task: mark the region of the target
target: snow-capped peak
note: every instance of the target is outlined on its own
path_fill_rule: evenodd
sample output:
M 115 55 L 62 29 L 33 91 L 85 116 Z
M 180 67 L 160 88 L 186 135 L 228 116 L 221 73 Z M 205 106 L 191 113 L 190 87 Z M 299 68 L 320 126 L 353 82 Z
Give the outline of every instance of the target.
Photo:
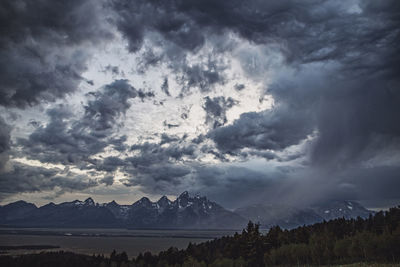
M 157 202 L 158 205 L 162 207 L 167 206 L 168 206 L 172 203 L 166 196 L 162 196 Z
M 118 206 L 120 205 L 114 200 L 110 201 L 112 202 L 107 203 L 107 205 Z
M 143 197 L 137 202 L 142 203 L 147 203 L 152 202 L 148 199 L 150 198 L 144 197 Z
M 88 198 L 84 201 L 84 204 L 90 206 L 94 206 L 95 204 L 94 200 L 90 197 Z
M 142 206 L 147 207 L 152 205 L 154 203 L 152 202 L 151 202 L 149 198 L 145 197 L 142 197 L 141 199 L 131 205 L 134 206 Z
M 77 206 L 81 206 L 85 203 L 79 200 L 76 200 L 72 202 L 67 202 L 64 204 L 68 205 L 72 205 L 70 204 Z

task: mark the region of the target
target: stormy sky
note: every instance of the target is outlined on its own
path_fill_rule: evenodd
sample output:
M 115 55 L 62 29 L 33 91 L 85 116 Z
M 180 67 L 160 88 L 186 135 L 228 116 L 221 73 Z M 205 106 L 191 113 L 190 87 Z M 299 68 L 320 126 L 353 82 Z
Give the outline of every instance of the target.
M 99 202 L 131 203 L 145 195 L 155 199 L 162 195 L 173 197 L 185 190 L 204 195 L 228 208 L 233 208 L 256 203 L 285 203 L 293 205 L 308 205 L 322 201 L 346 199 L 359 201 L 371 208 L 383 208 L 400 203 L 400 0 L 284 0 L 280 1 L 200 0 L 12 0 L 0 2 L 0 204 L 22 199 L 40 204 L 92 197 Z

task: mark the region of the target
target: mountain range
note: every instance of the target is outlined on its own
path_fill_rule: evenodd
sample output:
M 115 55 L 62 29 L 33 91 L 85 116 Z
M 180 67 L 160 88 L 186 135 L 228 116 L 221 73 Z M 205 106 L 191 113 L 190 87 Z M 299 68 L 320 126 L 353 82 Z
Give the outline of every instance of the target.
M 191 197 L 188 192 L 184 192 L 174 201 L 169 200 L 166 196 L 161 197 L 158 201 L 154 202 L 150 201 L 146 196 L 131 205 L 120 205 L 114 201 L 102 204 L 95 203 L 91 197 L 83 201 L 76 200 L 71 202 L 66 202 L 59 204 L 50 203 L 37 208 L 34 204 L 23 201 L 19 201 L 0 207 L 0 225 L 7 226 L 30 227 L 118 227 L 140 229 L 236 229 L 240 229 L 246 225 L 246 219 L 235 213 L 227 210 L 216 203 L 208 200 L 206 197 L 197 196 Z
M 283 228 L 292 228 L 298 226 L 341 217 L 350 218 L 361 217 L 366 218 L 371 212 L 356 202 L 350 201 L 334 201 L 307 208 L 301 209 L 283 205 L 257 205 L 247 206 L 230 211 L 202 196 L 190 196 L 188 192 L 184 192 L 173 201 L 164 196 L 154 203 L 145 196 L 131 205 L 121 205 L 114 201 L 102 204 L 96 203 L 91 197 L 82 202 L 78 200 L 58 204 L 50 203 L 40 207 L 21 200 L 0 207 L 0 225 L 4 226 L 25 227 L 58 227 L 62 228 L 79 227 L 121 228 L 142 229 L 242 229 L 249 220 L 260 224 L 262 228 L 268 228 L 274 225 L 279 225 Z
M 261 204 L 248 206 L 236 209 L 235 212 L 243 217 L 258 223 L 264 228 L 270 228 L 271 226 L 278 225 L 283 228 L 289 229 L 304 225 L 307 225 L 315 223 L 343 217 L 347 219 L 360 217 L 365 218 L 374 213 L 373 211 L 367 209 L 357 202 L 353 201 L 330 201 L 304 208 L 297 208 L 292 206 L 275 204 L 273 205 L 263 205 Z

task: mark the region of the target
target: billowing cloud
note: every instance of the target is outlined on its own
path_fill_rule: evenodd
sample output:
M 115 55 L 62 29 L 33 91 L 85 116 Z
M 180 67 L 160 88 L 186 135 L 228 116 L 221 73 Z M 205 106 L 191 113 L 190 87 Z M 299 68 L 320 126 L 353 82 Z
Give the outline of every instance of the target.
M 399 115 L 399 92 L 395 88 L 399 87 L 398 48 L 392 44 L 399 40 L 398 19 L 393 15 L 393 11 L 400 6 L 393 2 L 380 4 L 370 1 L 364 1 L 358 6 L 343 6 L 333 1 L 309 1 L 304 8 L 297 6 L 294 1 L 285 1 L 270 7 L 265 14 L 265 22 L 271 22 L 263 30 L 263 36 L 254 35 L 261 27 L 247 35 L 240 31 L 246 38 L 262 43 L 271 38 L 284 48 L 282 52 L 288 64 L 275 73 L 275 77 L 268 85 L 267 93 L 273 97 L 275 105 L 271 110 L 255 113 L 242 114 L 233 124 L 213 130 L 208 134 L 222 151 L 231 152 L 243 148 L 248 148 L 280 150 L 296 144 L 315 131 L 317 135 L 311 151 L 311 157 L 315 164 L 324 164 L 341 166 L 356 159 L 365 161 L 398 146 L 400 133 L 395 113 Z M 275 10 L 278 15 L 269 18 L 268 14 Z M 238 30 L 235 25 L 231 25 L 232 29 Z M 254 21 L 259 17 L 255 16 Z
M 86 177 L 77 175 L 70 172 L 65 173 L 61 170 L 56 168 L 50 169 L 37 166 L 33 166 L 17 163 L 15 163 L 10 171 L 0 174 L 0 200 L 18 193 L 32 193 L 56 190 L 57 194 L 61 194 L 67 192 L 81 191 L 85 189 L 99 185 L 100 182 Z M 110 183 L 107 181 L 103 180 L 102 183 Z
M 209 125 L 214 129 L 223 125 L 227 123 L 226 112 L 227 110 L 231 108 L 239 102 L 233 99 L 234 98 L 229 97 L 225 99 L 225 97 L 213 97 L 215 98 L 206 97 L 205 100 L 203 107 L 206 113 L 206 119 L 205 123 Z
M 83 79 L 82 74 L 87 68 L 86 63 L 92 53 L 84 48 L 111 38 L 111 31 L 106 27 L 102 7 L 98 1 L 70 1 L 66 2 L 60 1 L 24 1 L 1 2 L 0 8 L 1 15 L 0 20 L 1 25 L 0 40 L 0 77 L 1 81 L 0 92 L 0 105 L 23 107 L 36 104 L 43 101 L 51 101 L 76 91 L 79 84 Z
M 87 105 L 84 106 L 84 112 L 81 118 L 75 119 L 75 116 L 68 106 L 62 105 L 48 110 L 47 114 L 50 118 L 49 124 L 43 126 L 37 127 L 28 139 L 20 139 L 19 144 L 24 148 L 22 154 L 32 159 L 37 159 L 43 162 L 61 163 L 66 165 L 75 164 L 81 168 L 85 168 L 95 165 L 97 162 L 90 157 L 105 150 L 106 147 L 111 146 L 119 151 L 126 150 L 125 144 L 126 136 L 117 136 L 114 132 L 115 128 L 124 124 L 118 123 L 118 119 L 130 108 L 131 104 L 129 101 L 137 97 L 142 99 L 152 97 L 152 94 L 138 90 L 131 86 L 127 80 L 117 80 L 112 83 L 105 86 L 96 92 L 92 92 L 88 94 L 89 99 Z
M 92 129 L 96 131 L 101 131 L 109 129 L 113 127 L 117 118 L 121 115 L 124 115 L 131 105 L 129 100 L 138 97 L 143 100 L 146 98 L 150 98 L 154 96 L 152 92 L 143 92 L 142 90 L 138 90 L 131 86 L 127 80 L 117 80 L 112 83 L 107 85 L 99 92 L 92 92 L 88 94 L 94 97 L 94 99 L 88 101 L 88 103 L 85 107 L 84 123 L 88 125 Z
M 11 144 L 10 137 L 11 127 L 7 124 L 6 123 L 2 117 L 0 117 L 0 173 L 2 172 L 3 168 L 9 157 L 8 152 L 10 150 Z
M 281 150 L 298 143 L 312 133 L 313 129 L 309 121 L 313 119 L 311 116 L 290 110 L 283 106 L 279 106 L 260 113 L 255 112 L 242 114 L 240 118 L 231 125 L 220 127 L 209 132 L 209 137 L 213 139 L 219 149 L 226 153 L 233 153 L 243 148 L 253 148 L 261 150 Z

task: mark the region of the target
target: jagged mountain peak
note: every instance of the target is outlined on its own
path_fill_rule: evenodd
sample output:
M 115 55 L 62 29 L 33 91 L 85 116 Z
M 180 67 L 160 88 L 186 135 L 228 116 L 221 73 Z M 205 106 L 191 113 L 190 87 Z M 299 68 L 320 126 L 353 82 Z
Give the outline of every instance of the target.
M 36 208 L 36 205 L 32 203 L 29 203 L 25 201 L 21 200 L 17 201 L 16 201 L 8 204 L 2 207 L 7 207 L 11 208 L 16 207 L 29 207 Z
M 85 205 L 94 206 L 95 204 L 94 200 L 90 197 L 88 198 L 84 201 L 84 203 Z
M 308 207 L 297 207 L 289 205 L 275 204 L 258 204 L 242 207 L 235 210 L 238 214 L 253 221 L 261 223 L 262 227 L 269 227 L 275 225 L 279 225 L 285 228 L 291 228 L 306 224 L 310 224 L 327 220 L 344 217 L 345 218 L 355 218 L 359 216 L 365 218 L 369 216 L 373 212 L 367 209 L 357 202 L 348 200 L 331 200 L 329 201 L 321 202 Z
M 55 203 L 54 205 L 62 207 L 76 207 L 91 206 L 95 206 L 97 205 L 94 200 L 90 197 L 83 201 L 79 200 L 75 200 L 70 202 L 64 202 L 57 205 Z
M 81 204 L 84 202 L 82 201 L 81 201 L 77 199 L 78 200 L 75 200 L 71 202 L 65 202 L 60 204 L 60 205 L 65 204 Z
M 119 204 L 114 200 L 112 200 L 112 201 L 106 204 L 106 205 L 115 206 L 119 206 Z
M 30 203 L 29 203 L 23 200 L 20 200 L 13 202 L 6 205 L 21 205 L 32 204 Z
M 50 202 L 50 203 L 44 205 L 40 208 L 49 207 L 53 207 L 57 206 L 54 202 Z
M 371 212 L 364 207 L 359 203 L 355 201 L 347 200 L 335 200 L 328 203 L 321 204 L 314 207 L 314 210 L 322 217 L 327 220 L 342 217 L 346 218 L 363 217 L 363 218 L 368 217 Z
M 136 202 L 131 205 L 133 206 L 149 206 L 153 204 L 153 203 L 150 199 L 146 197 L 143 197 L 137 201 Z
M 138 201 L 141 202 L 151 202 L 149 198 L 145 197 L 143 197 Z
M 187 198 L 191 197 L 190 196 L 188 192 L 189 191 L 185 191 L 183 192 L 179 195 L 178 199 Z
M 172 203 L 165 195 L 161 197 L 157 202 L 158 205 L 163 206 L 167 206 L 171 204 Z

